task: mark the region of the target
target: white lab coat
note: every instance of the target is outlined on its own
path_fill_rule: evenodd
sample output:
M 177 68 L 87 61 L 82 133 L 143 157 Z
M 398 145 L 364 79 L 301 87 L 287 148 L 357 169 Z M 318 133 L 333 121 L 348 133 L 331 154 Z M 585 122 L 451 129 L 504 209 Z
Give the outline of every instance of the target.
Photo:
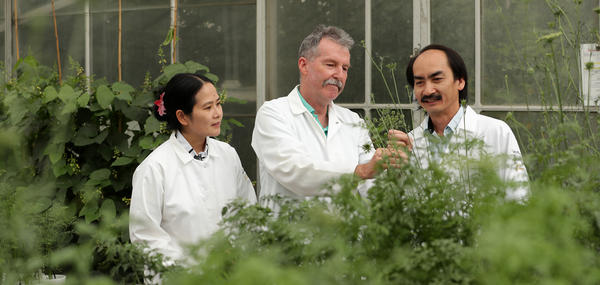
M 296 86 L 287 96 L 272 100 L 263 104 L 257 113 L 255 125 L 253 132 L 252 145 L 260 163 L 260 197 L 278 194 L 284 197 L 299 198 L 321 195 L 326 183 L 344 174 L 353 173 L 357 165 L 369 162 L 374 152 L 368 132 L 364 127 L 364 122 L 357 114 L 345 108 L 330 103 L 328 111 L 329 120 L 328 127 L 328 136 L 325 135 L 320 125 L 302 103 Z M 363 149 L 365 145 L 372 146 L 367 150 Z
M 208 156 L 202 161 L 194 159 L 177 140 L 174 132 L 169 139 L 157 148 L 137 167 L 132 179 L 133 189 L 130 208 L 130 238 L 132 242 L 146 242 L 150 249 L 154 249 L 173 260 L 181 260 L 185 257 L 182 247 L 186 244 L 192 244 L 208 237 L 218 229 L 222 208 L 229 202 L 237 198 L 241 198 L 253 203 L 257 201 L 251 182 L 244 171 L 235 149 L 223 142 L 208 137 Z
M 497 156 L 502 155 L 506 155 L 506 161 L 502 164 L 498 174 L 502 178 L 506 181 L 528 182 L 528 175 L 526 169 L 523 163 L 520 149 L 516 139 L 509 126 L 503 121 L 482 115 L 476 113 L 471 107 L 467 106 L 456 132 L 450 140 L 450 144 L 459 143 L 464 140 L 466 133 L 468 139 L 478 138 L 484 142 L 484 151 L 488 154 Z M 427 131 L 429 117 L 427 116 L 421 124 L 408 134 L 414 140 L 413 145 L 413 152 L 414 156 L 419 162 L 423 168 L 428 167 L 430 161 L 436 160 L 429 150 L 429 141 L 425 135 Z M 507 193 L 507 198 L 518 199 L 525 197 L 528 193 L 527 187 L 519 187 Z M 479 157 L 479 153 L 468 153 L 471 157 L 475 158 Z M 456 166 L 451 165 L 447 167 L 452 168 Z

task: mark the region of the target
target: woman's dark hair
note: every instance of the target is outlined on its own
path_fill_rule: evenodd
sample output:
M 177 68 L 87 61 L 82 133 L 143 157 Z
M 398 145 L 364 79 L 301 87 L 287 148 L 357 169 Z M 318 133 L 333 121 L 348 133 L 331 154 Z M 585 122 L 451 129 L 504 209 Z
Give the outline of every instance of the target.
M 425 47 L 419 51 L 417 55 L 411 57 L 406 70 L 406 76 L 409 86 L 414 89 L 414 81 L 413 66 L 416 59 L 424 52 L 428 50 L 438 50 L 443 51 L 446 55 L 449 65 L 453 73 L 454 80 L 464 79 L 465 85 L 463 89 L 459 91 L 459 103 L 464 100 L 467 101 L 468 91 L 468 81 L 467 70 L 464 62 L 461 56 L 457 52 L 450 48 L 443 45 L 436 44 L 432 44 Z
M 153 115 L 160 121 L 166 121 L 168 130 L 180 130 L 181 125 L 176 116 L 176 110 L 182 110 L 186 114 L 191 114 L 196 101 L 195 96 L 202 87 L 207 83 L 214 84 L 210 79 L 203 75 L 198 73 L 179 73 L 172 77 L 165 86 L 156 91 L 156 96 L 157 100 L 153 106 Z M 159 112 L 159 110 L 161 95 L 164 106 L 164 112 Z

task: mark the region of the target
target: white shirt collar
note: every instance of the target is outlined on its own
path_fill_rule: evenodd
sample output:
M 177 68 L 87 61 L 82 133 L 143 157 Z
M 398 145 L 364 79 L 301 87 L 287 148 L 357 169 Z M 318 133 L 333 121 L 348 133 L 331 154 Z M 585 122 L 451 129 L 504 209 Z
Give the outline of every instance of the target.
M 187 152 L 191 154 L 193 158 L 203 161 L 207 156 L 208 158 L 208 137 L 206 138 L 205 145 L 205 151 L 198 153 L 194 150 L 190 143 L 185 138 L 178 129 L 175 135 L 175 136 L 177 140 L 184 148 Z

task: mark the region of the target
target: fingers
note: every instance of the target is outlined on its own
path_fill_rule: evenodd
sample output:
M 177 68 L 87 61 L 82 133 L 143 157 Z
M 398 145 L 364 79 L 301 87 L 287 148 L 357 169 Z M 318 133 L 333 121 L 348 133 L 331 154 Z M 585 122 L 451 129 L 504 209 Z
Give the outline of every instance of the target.
M 381 166 L 385 169 L 391 167 L 400 167 L 408 162 L 408 155 L 403 151 L 396 148 L 392 148 L 388 147 L 389 148 L 378 148 L 375 153 L 372 159 L 373 162 L 377 163 L 381 161 L 382 162 Z
M 412 140 L 407 134 L 403 132 L 398 130 L 390 129 L 388 132 L 388 147 L 393 147 L 394 145 L 397 149 L 398 146 L 406 147 L 410 150 L 412 150 L 413 146 Z

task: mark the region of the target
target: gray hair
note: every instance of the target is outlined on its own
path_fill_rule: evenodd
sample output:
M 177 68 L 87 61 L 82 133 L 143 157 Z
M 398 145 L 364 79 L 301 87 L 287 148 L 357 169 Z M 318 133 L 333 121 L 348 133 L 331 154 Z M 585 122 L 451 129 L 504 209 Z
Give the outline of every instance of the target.
M 343 46 L 350 50 L 354 44 L 354 41 L 350 35 L 342 29 L 334 26 L 326 26 L 321 24 L 316 27 L 312 32 L 312 33 L 305 37 L 300 46 L 298 54 L 299 58 L 304 57 L 308 59 L 312 59 L 315 55 L 316 57 L 317 48 L 322 38 L 326 37 L 332 40 L 338 44 Z

